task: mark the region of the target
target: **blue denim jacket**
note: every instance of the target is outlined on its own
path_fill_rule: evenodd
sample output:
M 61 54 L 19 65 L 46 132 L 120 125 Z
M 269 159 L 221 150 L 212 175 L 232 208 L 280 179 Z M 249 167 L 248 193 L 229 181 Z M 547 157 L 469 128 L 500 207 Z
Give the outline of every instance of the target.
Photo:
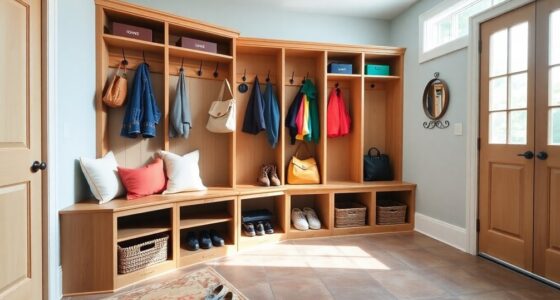
M 132 88 L 126 109 L 123 121 L 123 126 L 121 132 L 121 136 L 134 138 L 141 134 L 146 138 L 156 137 L 156 126 L 159 122 L 161 115 L 154 96 L 148 65 L 144 63 L 140 63 L 137 67 L 133 82 Z

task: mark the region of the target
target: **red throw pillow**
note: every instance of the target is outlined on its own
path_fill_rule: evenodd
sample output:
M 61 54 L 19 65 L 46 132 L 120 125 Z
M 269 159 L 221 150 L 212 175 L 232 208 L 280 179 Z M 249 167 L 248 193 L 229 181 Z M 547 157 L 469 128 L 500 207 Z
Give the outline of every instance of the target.
M 118 172 L 122 182 L 127 191 L 127 199 L 130 200 L 154 194 L 158 194 L 164 191 L 166 186 L 166 181 L 163 162 L 161 158 L 156 158 L 153 162 L 143 167 L 135 169 L 130 169 L 118 167 Z

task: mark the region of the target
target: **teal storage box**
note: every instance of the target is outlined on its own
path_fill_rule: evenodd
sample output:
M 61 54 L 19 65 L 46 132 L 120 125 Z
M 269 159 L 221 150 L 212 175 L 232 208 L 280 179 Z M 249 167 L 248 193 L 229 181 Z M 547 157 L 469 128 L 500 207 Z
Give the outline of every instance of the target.
M 390 75 L 390 66 L 386 65 L 381 65 L 367 64 L 366 67 L 365 74 L 368 75 L 377 75 L 386 76 Z

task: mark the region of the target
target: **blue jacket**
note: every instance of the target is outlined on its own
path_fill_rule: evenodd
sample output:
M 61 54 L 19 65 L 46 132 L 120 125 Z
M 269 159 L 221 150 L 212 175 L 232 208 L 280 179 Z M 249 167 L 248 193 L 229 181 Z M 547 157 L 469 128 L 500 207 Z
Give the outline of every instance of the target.
M 140 134 L 146 138 L 156 137 L 156 126 L 159 122 L 161 115 L 154 96 L 148 65 L 145 63 L 140 63 L 137 67 L 133 82 L 132 89 L 123 120 L 123 126 L 121 132 L 121 136 L 132 138 L 136 138 Z
M 264 102 L 263 97 L 261 93 L 258 77 L 255 77 L 252 90 L 246 109 L 243 124 L 242 130 L 243 132 L 256 135 L 261 131 L 265 130 L 266 126 L 264 118 Z
M 173 138 L 180 136 L 186 139 L 189 136 L 190 130 L 192 127 L 192 121 L 188 88 L 188 86 L 185 81 L 184 71 L 182 69 L 180 72 L 176 90 L 176 94 L 174 103 L 170 111 L 169 124 L 169 137 Z
M 280 115 L 277 97 L 274 93 L 272 84 L 268 81 L 265 88 L 264 97 L 264 118 L 266 126 L 267 139 L 272 148 L 275 148 L 279 137 Z

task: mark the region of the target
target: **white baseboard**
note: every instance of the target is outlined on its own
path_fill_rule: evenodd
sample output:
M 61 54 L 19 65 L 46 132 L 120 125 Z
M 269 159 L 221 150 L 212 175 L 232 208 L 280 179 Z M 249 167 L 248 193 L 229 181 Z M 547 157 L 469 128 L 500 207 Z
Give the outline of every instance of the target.
M 62 299 L 62 267 L 60 266 L 58 266 L 57 271 L 56 291 L 56 293 L 54 297 L 54 299 Z
M 467 248 L 467 238 L 466 229 L 442 221 L 419 213 L 415 213 L 415 230 L 458 249 L 465 252 Z

